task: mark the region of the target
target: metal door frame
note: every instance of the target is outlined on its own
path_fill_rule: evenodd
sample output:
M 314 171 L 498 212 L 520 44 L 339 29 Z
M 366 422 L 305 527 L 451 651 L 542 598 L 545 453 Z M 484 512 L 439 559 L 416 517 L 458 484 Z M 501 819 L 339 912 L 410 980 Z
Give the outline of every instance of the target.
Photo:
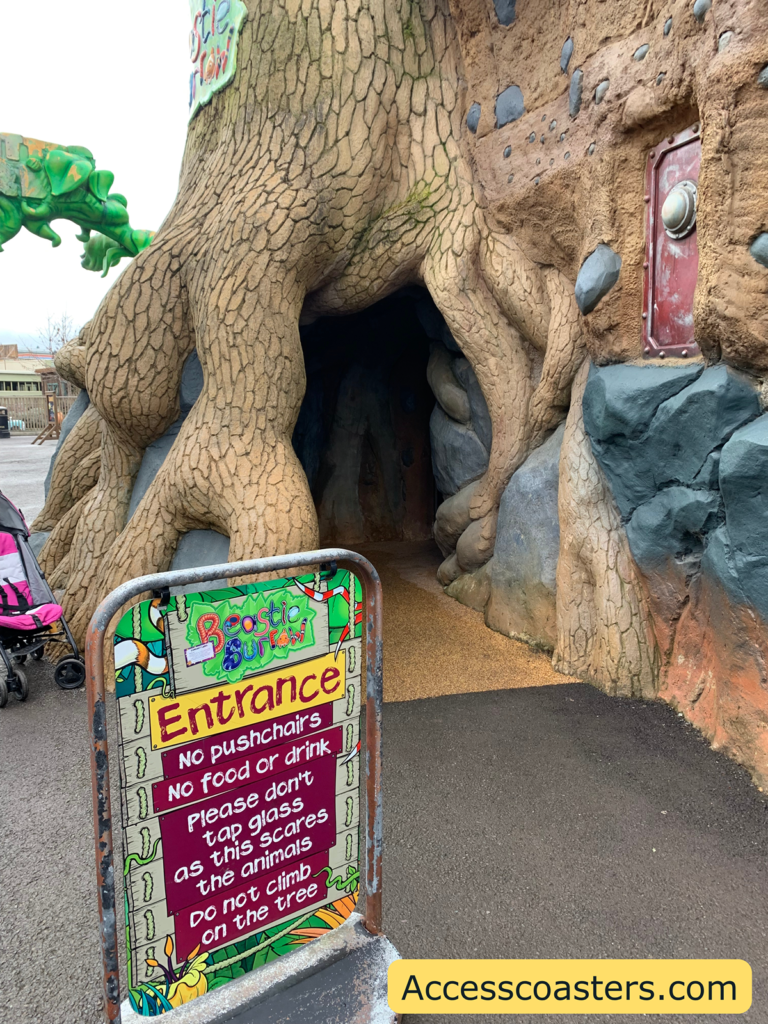
M 104 667 L 104 643 L 107 630 L 115 615 L 133 598 L 141 594 L 167 588 L 261 573 L 275 573 L 321 563 L 335 562 L 339 567 L 350 569 L 363 585 L 366 633 L 366 737 L 365 760 L 367 804 L 366 839 L 366 877 L 364 926 L 374 935 L 382 931 L 382 889 L 381 870 L 382 848 L 381 729 L 383 694 L 383 643 L 382 588 L 379 575 L 371 563 L 360 554 L 344 548 L 327 548 L 318 550 L 147 575 L 128 581 L 111 592 L 99 605 L 89 623 L 85 651 L 90 739 L 97 883 L 104 978 L 105 1010 L 110 1021 L 120 1020 L 120 991 L 111 806 Z

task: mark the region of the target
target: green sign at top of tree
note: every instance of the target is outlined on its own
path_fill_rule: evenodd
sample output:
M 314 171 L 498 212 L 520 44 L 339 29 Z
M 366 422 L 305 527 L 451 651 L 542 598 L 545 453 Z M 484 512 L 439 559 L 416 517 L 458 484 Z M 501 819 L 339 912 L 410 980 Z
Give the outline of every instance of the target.
M 154 232 L 134 229 L 130 226 L 126 197 L 110 191 L 115 176 L 108 170 L 97 170 L 93 155 L 87 148 L 76 146 L 66 147 L 10 134 L 0 134 L 0 249 L 24 227 L 34 234 L 51 241 L 54 247 L 60 245 L 61 237 L 50 227 L 53 219 L 67 219 L 77 224 L 82 230 L 76 237 L 86 244 L 81 263 L 85 269 L 102 272 L 102 277 L 124 257 L 133 257 L 147 247 L 154 236 Z

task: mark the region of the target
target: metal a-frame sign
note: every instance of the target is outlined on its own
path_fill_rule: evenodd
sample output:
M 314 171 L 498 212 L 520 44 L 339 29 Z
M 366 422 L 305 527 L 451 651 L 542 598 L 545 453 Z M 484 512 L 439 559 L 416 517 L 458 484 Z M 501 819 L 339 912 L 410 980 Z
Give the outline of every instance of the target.
M 341 548 L 154 574 L 127 582 L 104 599 L 90 622 L 86 647 L 97 872 L 106 1012 L 109 1020 L 131 1021 L 172 1013 L 180 1022 L 228 1020 L 233 1006 L 257 1005 L 353 951 L 364 950 L 366 1006 L 372 1020 L 394 1019 L 386 1004 L 386 967 L 398 955 L 381 933 L 381 817 L 382 615 L 380 579 L 364 557 Z M 109 625 L 122 609 L 114 634 L 116 717 L 119 751 L 121 857 L 114 861 L 103 646 Z M 365 765 L 365 910 L 355 913 L 360 884 L 360 766 Z M 118 941 L 121 909 L 125 919 L 127 999 L 121 1006 Z M 260 581 L 221 588 L 221 580 L 257 575 Z M 364 739 L 360 737 L 362 687 L 366 690 Z M 124 610 L 137 595 L 154 595 Z M 116 893 L 115 872 L 123 878 L 122 893 Z M 314 572 L 286 576 L 309 565 Z M 220 589 L 200 590 L 210 580 Z

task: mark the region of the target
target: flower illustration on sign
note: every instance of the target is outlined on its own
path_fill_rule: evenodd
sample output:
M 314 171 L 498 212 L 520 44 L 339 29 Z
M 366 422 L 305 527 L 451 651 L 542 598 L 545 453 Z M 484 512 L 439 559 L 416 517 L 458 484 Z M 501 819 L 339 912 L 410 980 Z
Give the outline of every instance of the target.
M 191 647 L 184 651 L 187 665 L 202 664 L 204 675 L 234 683 L 266 667 L 275 659 L 284 659 L 295 650 L 311 648 L 315 642 L 313 622 L 317 613 L 306 596 L 258 594 L 246 595 L 244 600 L 222 601 L 214 606 L 201 604 L 192 607 L 186 635 Z

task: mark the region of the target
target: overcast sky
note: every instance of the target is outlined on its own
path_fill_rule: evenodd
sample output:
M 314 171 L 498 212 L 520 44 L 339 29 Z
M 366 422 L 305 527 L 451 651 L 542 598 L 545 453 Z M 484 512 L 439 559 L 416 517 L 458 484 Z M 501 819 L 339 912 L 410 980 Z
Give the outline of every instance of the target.
M 97 166 L 115 173 L 114 190 L 127 196 L 132 227 L 157 230 L 175 197 L 186 132 L 189 69 L 188 42 L 190 20 L 188 0 L 102 0 L 97 4 L 63 3 L 59 0 L 35 0 L 33 18 L 13 45 L 5 47 L 0 72 L 0 130 L 61 144 L 86 146 L 93 152 Z M 52 223 L 63 242 L 58 248 L 22 229 L 0 252 L 0 343 L 11 334 L 35 334 L 49 315 L 55 318 L 66 312 L 80 325 L 92 317 L 102 296 L 128 262 L 124 260 L 104 278 L 80 268 L 81 243 L 74 238 L 79 229 L 69 221 Z

